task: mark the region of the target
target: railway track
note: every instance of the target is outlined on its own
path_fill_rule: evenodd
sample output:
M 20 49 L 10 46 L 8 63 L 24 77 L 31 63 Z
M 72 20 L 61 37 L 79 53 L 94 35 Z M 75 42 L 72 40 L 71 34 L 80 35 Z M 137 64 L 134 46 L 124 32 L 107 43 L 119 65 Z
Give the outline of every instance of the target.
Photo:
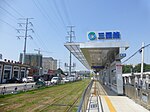
M 65 109 L 65 112 L 71 112 L 71 111 L 75 106 L 75 105 L 79 99 L 80 97 L 79 95 L 76 100 L 71 104 L 69 108 L 68 107 L 66 111 Z
M 66 98 L 71 96 L 68 96 L 72 93 L 77 93 L 83 88 L 75 88 L 71 90 L 71 91 L 67 93 L 63 92 L 65 93 L 61 94 L 61 96 L 54 99 L 53 100 L 53 101 L 48 104 L 44 105 L 42 106 L 44 107 L 39 107 L 41 108 L 37 110 L 40 112 L 44 112 L 46 109 L 47 111 L 50 106 L 62 106 L 67 108 L 63 111 L 66 112 L 71 112 L 71 111 L 75 106 L 76 108 L 76 104 L 77 102 L 80 98 L 82 94 L 82 93 L 78 95 L 78 97 L 73 100 L 75 101 L 72 102 L 68 101 L 68 103 L 64 104 L 58 103 L 60 102 L 66 99 L 68 99 Z

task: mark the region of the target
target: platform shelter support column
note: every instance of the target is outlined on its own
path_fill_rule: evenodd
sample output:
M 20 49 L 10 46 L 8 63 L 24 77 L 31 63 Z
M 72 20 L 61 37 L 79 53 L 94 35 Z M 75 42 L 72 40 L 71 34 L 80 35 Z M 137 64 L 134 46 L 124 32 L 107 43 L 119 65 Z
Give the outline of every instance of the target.
M 122 71 L 122 66 L 120 61 L 116 61 L 116 77 L 117 91 L 118 96 L 119 95 L 123 95 L 123 84 Z

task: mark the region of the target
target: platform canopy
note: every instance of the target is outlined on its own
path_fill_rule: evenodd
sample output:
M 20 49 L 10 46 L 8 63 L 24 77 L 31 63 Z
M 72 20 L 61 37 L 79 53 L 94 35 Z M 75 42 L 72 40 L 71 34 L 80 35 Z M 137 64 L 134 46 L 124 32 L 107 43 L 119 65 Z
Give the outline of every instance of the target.
M 77 43 L 65 43 L 64 45 L 83 65 L 88 69 L 101 69 L 105 68 L 106 65 L 111 63 L 118 59 L 121 59 L 126 56 L 125 55 L 124 51 L 129 47 L 128 43 L 117 41 L 119 42 L 110 42 L 106 41 L 108 42 L 93 42 Z

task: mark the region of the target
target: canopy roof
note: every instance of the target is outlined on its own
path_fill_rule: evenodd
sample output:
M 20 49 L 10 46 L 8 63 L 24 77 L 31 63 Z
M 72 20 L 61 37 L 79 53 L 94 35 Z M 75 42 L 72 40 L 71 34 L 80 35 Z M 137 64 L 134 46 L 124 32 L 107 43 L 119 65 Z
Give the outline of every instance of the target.
M 120 48 L 126 49 L 130 46 L 127 43 L 123 42 L 88 42 L 84 43 L 65 43 L 65 47 L 81 62 L 87 69 L 101 69 L 105 67 L 108 63 L 112 63 L 114 61 L 119 58 L 119 55 L 121 51 Z

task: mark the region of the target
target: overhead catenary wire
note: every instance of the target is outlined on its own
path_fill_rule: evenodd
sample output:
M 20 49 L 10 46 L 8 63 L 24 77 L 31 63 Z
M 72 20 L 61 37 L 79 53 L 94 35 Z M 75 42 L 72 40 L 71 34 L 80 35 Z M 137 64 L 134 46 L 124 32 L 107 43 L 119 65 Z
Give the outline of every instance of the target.
M 133 54 L 128 58 L 124 61 L 121 63 L 124 63 L 131 59 L 133 57 L 138 53 L 141 52 L 142 49 L 147 47 L 150 46 L 150 44 L 145 45 L 144 47 L 142 47 Z

